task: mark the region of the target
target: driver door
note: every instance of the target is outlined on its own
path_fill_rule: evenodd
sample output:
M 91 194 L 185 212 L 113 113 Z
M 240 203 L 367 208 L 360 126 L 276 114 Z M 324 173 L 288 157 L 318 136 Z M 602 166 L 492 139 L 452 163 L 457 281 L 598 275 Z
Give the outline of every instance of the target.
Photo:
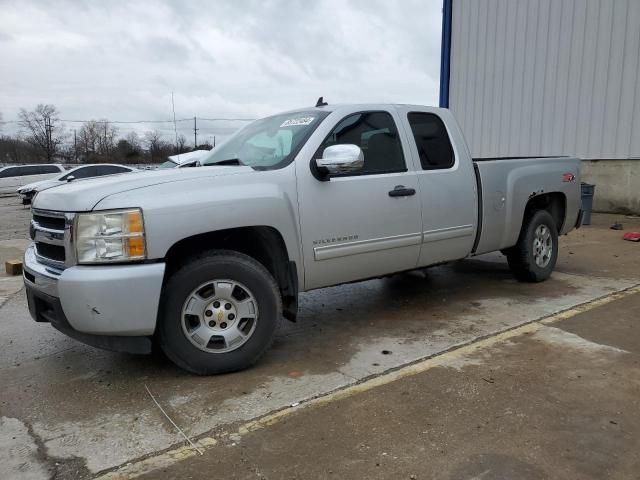
M 379 276 L 416 267 L 422 238 L 421 209 L 417 177 L 412 165 L 407 140 L 399 131 L 395 110 L 379 110 L 353 113 L 340 117 L 313 157 L 319 159 L 326 147 L 339 144 L 356 144 L 364 152 L 364 166 L 360 171 L 331 177 L 328 181 L 321 181 L 312 174 L 308 162 L 296 162 L 300 216 L 305 273 L 305 290 Z

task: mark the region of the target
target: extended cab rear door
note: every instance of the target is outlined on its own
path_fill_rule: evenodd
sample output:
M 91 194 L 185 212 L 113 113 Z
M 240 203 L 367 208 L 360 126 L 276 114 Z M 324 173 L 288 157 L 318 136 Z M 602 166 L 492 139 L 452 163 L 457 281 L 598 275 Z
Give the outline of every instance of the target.
M 423 235 L 418 264 L 423 266 L 466 257 L 472 250 L 476 231 L 478 206 L 476 180 L 472 162 L 460 130 L 452 115 L 445 110 L 413 106 L 398 106 L 398 112 L 402 120 L 402 124 L 411 140 L 410 147 L 415 162 L 422 210 L 422 221 Z
M 408 140 L 399 124 L 396 109 L 382 106 L 361 111 L 342 108 L 333 112 L 315 132 L 313 149 L 307 161 L 296 161 L 296 169 L 306 290 L 415 268 L 420 250 L 422 224 L 416 174 L 413 170 Z M 322 156 L 324 149 L 336 144 L 356 144 L 364 152 L 364 167 L 357 172 L 335 176 L 323 181 L 314 176 L 310 163 Z M 403 190 L 394 194 L 394 189 Z

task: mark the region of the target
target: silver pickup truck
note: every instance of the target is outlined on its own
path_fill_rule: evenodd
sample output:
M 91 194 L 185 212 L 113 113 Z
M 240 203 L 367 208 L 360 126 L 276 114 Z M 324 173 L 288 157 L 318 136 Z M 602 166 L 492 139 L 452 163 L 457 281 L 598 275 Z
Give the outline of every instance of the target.
M 420 106 L 374 105 L 322 106 L 279 114 L 249 124 L 203 159 L 201 168 L 167 170 L 75 182 L 41 192 L 35 197 L 30 232 L 33 243 L 25 253 L 24 276 L 31 316 L 80 341 L 100 348 L 147 354 L 157 345 L 176 364 L 199 375 L 244 369 L 257 361 L 271 344 L 281 317 L 295 321 L 299 292 L 420 268 L 498 250 L 506 254 L 512 272 L 520 281 L 537 282 L 547 279 L 556 264 L 559 234 L 566 234 L 581 222 L 578 158 L 520 158 L 472 159 L 457 122 L 448 110 Z

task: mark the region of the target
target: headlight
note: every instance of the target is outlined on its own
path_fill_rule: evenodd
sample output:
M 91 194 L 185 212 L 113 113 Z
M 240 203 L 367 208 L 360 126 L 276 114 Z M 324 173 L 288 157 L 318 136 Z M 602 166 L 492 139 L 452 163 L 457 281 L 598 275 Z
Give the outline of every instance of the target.
M 143 216 L 141 209 L 128 209 L 91 213 L 78 214 L 75 233 L 76 254 L 78 263 L 98 263 L 121 262 L 146 259 Z

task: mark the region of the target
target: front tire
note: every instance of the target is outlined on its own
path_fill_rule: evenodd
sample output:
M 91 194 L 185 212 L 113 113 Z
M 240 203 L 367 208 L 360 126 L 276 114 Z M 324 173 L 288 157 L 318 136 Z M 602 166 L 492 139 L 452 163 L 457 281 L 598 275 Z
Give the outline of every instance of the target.
M 169 278 L 163 290 L 158 330 L 158 337 L 160 346 L 169 359 L 185 370 L 201 375 L 217 374 L 245 369 L 252 365 L 262 356 L 272 343 L 282 315 L 281 297 L 276 282 L 264 266 L 249 256 L 237 252 L 220 250 L 206 253 L 189 260 Z
M 545 210 L 538 210 L 529 216 L 522 228 L 517 244 L 506 251 L 508 263 L 512 273 L 517 280 L 524 282 L 540 282 L 549 278 L 556 264 L 558 252 L 558 235 L 554 218 Z

